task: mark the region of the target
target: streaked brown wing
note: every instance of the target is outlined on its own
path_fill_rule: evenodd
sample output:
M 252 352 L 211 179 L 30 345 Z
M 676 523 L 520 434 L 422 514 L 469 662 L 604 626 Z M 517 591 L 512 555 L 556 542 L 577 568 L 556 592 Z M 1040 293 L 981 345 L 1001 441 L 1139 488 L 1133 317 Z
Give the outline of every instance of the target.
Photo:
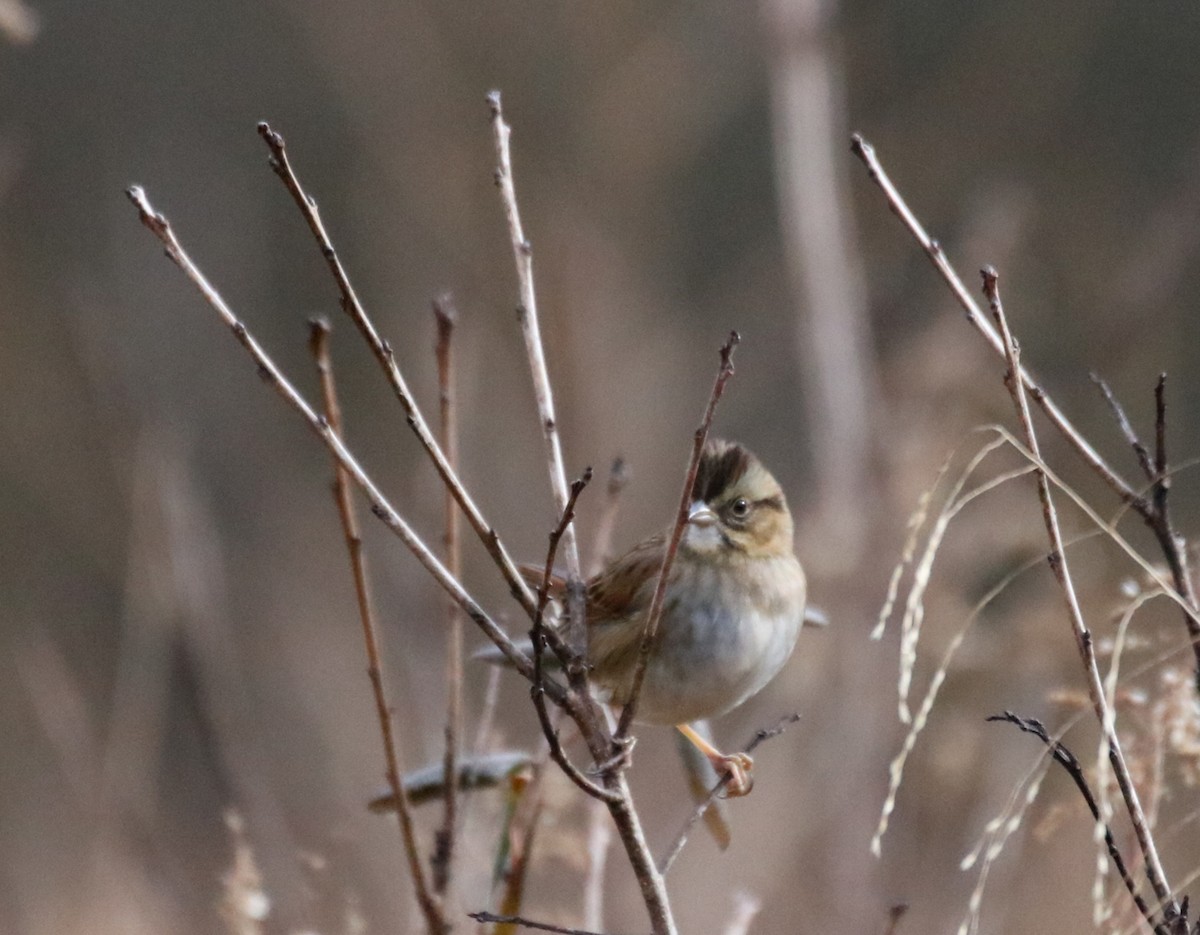
M 664 550 L 664 536 L 655 536 L 640 543 L 615 561 L 588 584 L 588 608 L 589 624 L 596 625 L 607 621 L 627 618 L 645 610 L 650 602 L 654 582 L 661 567 Z

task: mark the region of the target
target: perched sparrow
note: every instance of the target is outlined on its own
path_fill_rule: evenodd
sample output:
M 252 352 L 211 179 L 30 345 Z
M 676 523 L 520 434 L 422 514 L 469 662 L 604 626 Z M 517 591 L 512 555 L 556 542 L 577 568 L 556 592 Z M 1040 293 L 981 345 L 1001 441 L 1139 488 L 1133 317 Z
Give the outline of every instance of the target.
M 704 449 L 692 493 L 692 506 L 667 587 L 664 607 L 637 708 L 638 721 L 675 726 L 707 756 L 719 773 L 730 773 L 728 795 L 743 795 L 751 789 L 751 759 L 745 754 L 723 755 L 690 727 L 690 722 L 723 714 L 758 692 L 779 672 L 791 654 L 804 619 L 806 590 L 804 574 L 793 550 L 793 523 L 782 490 L 756 457 L 741 445 L 711 439 Z M 666 537 L 658 535 L 640 543 L 587 583 L 588 654 L 591 678 L 616 706 L 628 701 L 644 624 L 664 554 Z

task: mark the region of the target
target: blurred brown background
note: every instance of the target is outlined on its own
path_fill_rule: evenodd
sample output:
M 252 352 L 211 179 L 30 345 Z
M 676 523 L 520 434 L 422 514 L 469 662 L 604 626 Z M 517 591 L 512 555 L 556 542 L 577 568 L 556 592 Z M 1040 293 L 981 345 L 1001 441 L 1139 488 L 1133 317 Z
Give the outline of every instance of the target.
M 957 866 L 1035 755 L 1035 743 L 981 718 L 1007 707 L 1061 721 L 1046 692 L 1080 684 L 1069 636 L 1044 568 L 1027 575 L 970 635 L 914 759 L 881 860 L 867 853 L 896 745 L 896 640 L 868 641 L 911 509 L 946 454 L 974 424 L 1009 417 L 1000 371 L 848 152 L 848 132 L 861 129 L 974 289 L 979 265 L 996 263 L 1027 362 L 1121 468 L 1134 467 L 1086 376 L 1090 368 L 1109 378 L 1145 432 L 1157 372 L 1168 370 L 1175 459 L 1194 456 L 1200 383 L 1191 364 L 1200 273 L 1200 7 L 1191 4 L 874 2 L 645 3 L 341 2 L 34 2 L 29 22 L 6 0 L 0 26 L 0 309 L 0 931 L 25 933 L 214 932 L 231 848 L 221 810 L 240 810 L 274 904 L 267 932 L 344 932 L 350 903 L 372 932 L 418 930 L 393 828 L 363 809 L 383 770 L 326 458 L 138 223 L 122 189 L 140 182 L 227 299 L 310 397 L 316 388 L 305 347 L 307 317 L 330 315 L 353 446 L 419 529 L 438 539 L 442 495 L 368 354 L 338 315 L 333 286 L 253 127 L 264 117 L 283 133 L 359 290 L 432 418 L 435 402 L 430 297 L 449 288 L 459 304 L 464 476 L 516 556 L 540 557 L 553 517 L 515 308 L 512 262 L 496 192 L 484 92 L 503 89 L 570 471 L 625 455 L 634 470 L 616 536 L 624 546 L 665 524 L 725 332 L 744 336 L 716 430 L 754 447 L 790 492 L 813 599 L 832 616 L 766 693 L 716 725 L 729 746 L 792 709 L 804 720 L 760 751 L 756 793 L 733 804 L 735 843 L 724 855 L 697 835 L 669 879 L 683 931 L 718 931 L 742 888 L 764 901 L 754 932 L 874 933 L 896 901 L 912 904 L 902 932 L 955 931 L 975 878 Z M 406 762 L 413 767 L 440 755 L 443 601 L 401 546 L 372 527 L 368 536 Z M 1032 822 L 1065 807 L 1053 834 L 1018 833 L 984 900 L 984 932 L 1087 931 L 1091 834 L 1074 793 L 1053 776 Z M 1044 549 L 1031 484 L 994 494 L 952 530 L 932 591 L 919 685 L 974 601 L 1012 566 Z M 631 779 L 658 851 L 687 814 L 668 732 L 645 730 Z M 497 803 L 482 800 L 472 813 L 462 903 L 484 908 Z M 543 861 L 532 870 L 528 913 L 572 921 L 579 875 Z M 1101 628 L 1128 568 L 1109 550 L 1089 546 L 1081 579 Z M 607 924 L 611 932 L 645 929 L 633 882 L 614 851 Z M 507 744 L 532 744 L 538 735 L 523 687 L 506 683 L 498 722 Z M 540 842 L 549 858 L 571 852 L 582 810 L 565 788 Z M 468 546 L 466 582 L 491 609 L 512 611 L 481 550 Z M 1195 531 L 1196 483 L 1183 474 L 1174 493 L 1183 531 Z M 1107 513 L 1114 505 L 1052 442 L 1048 451 Z M 1185 834 L 1165 849 L 1177 878 L 1200 862 Z M 600 498 L 591 495 L 581 519 L 585 544 Z M 472 731 L 483 678 L 470 673 Z

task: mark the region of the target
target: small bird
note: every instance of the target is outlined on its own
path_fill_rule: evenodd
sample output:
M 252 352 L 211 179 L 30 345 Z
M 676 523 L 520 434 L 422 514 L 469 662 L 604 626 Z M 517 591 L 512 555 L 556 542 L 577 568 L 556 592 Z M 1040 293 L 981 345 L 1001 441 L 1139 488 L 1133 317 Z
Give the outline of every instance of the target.
M 750 791 L 752 760 L 745 754 L 724 755 L 692 728 L 691 722 L 726 713 L 757 693 L 779 672 L 792 653 L 805 616 L 806 579 L 794 552 L 792 518 L 780 485 L 753 454 L 740 444 L 710 439 L 703 450 L 693 488 L 686 527 L 668 581 L 663 611 L 636 711 L 638 721 L 676 726 L 713 764 L 718 773 L 729 773 L 728 796 L 744 795 Z M 587 583 L 588 659 L 591 679 L 613 705 L 624 705 L 629 699 L 642 633 L 666 548 L 666 536 L 658 535 L 641 542 Z

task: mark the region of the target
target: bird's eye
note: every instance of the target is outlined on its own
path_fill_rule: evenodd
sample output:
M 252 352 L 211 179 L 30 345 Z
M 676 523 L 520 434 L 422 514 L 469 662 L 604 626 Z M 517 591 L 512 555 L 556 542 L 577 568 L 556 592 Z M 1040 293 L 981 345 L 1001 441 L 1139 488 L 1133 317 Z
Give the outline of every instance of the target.
M 733 517 L 740 519 L 744 518 L 750 513 L 750 503 L 744 498 L 739 498 L 731 504 L 730 510 Z

